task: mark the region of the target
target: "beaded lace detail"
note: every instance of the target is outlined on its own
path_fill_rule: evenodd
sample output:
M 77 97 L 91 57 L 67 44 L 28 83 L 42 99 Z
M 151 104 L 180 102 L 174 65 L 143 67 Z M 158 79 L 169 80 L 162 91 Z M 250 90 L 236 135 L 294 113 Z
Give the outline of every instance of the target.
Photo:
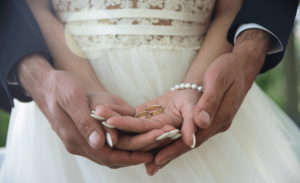
M 55 9 L 58 14 L 62 13 L 91 11 L 115 9 L 157 9 L 189 13 L 195 14 L 195 16 L 211 14 L 215 1 L 216 0 L 132 0 L 134 1 L 128 0 L 52 0 Z M 116 47 L 114 48 L 125 48 L 133 46 L 139 46 L 154 49 L 187 50 L 199 49 L 204 35 L 194 36 L 168 36 L 146 35 L 104 35 L 88 36 L 72 35 L 75 41 L 83 51 Z M 102 25 L 144 25 L 163 26 L 186 27 L 206 26 L 208 22 L 193 22 L 154 18 L 112 18 L 105 20 L 90 20 L 70 22 L 69 24 L 79 26 Z

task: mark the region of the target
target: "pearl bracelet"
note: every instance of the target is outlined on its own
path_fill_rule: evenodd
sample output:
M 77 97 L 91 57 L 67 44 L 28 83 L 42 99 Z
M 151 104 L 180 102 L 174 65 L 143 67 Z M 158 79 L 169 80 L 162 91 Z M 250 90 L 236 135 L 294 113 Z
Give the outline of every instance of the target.
M 171 88 L 171 91 L 175 90 L 184 89 L 194 89 L 200 92 L 203 92 L 203 87 L 201 86 L 197 86 L 197 84 L 192 84 L 188 83 L 184 84 L 186 83 L 181 83 L 180 85 L 178 84 Z

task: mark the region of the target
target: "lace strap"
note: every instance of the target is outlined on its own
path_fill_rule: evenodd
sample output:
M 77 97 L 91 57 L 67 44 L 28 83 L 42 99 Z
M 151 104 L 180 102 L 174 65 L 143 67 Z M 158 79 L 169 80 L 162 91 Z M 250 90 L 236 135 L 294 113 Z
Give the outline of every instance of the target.
M 94 35 L 149 35 L 157 35 L 180 36 L 195 36 L 202 35 L 206 32 L 207 26 L 207 25 L 191 27 L 179 27 L 163 26 L 135 25 L 106 25 L 84 26 L 70 25 L 66 25 L 67 30 L 73 35 L 89 36 Z
M 152 18 L 167 19 L 174 20 L 187 21 L 194 22 L 205 23 L 209 22 L 210 18 L 210 13 L 204 14 L 197 14 L 185 12 L 180 12 L 167 10 L 145 9 L 119 9 L 117 10 L 107 10 L 89 11 L 77 12 L 69 13 L 71 12 L 65 13 L 60 13 L 59 16 L 62 22 L 82 21 L 87 20 L 103 19 L 120 18 Z

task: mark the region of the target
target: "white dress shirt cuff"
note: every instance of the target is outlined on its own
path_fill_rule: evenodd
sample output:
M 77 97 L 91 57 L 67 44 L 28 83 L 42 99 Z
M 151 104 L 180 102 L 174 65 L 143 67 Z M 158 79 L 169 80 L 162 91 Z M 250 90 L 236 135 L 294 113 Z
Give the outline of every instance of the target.
M 236 40 L 239 34 L 245 30 L 250 29 L 256 28 L 257 29 L 261 29 L 271 34 L 272 35 L 272 39 L 271 42 L 270 47 L 267 54 L 271 54 L 276 53 L 283 51 L 283 46 L 281 42 L 278 38 L 277 36 L 267 29 L 262 26 L 259 25 L 254 23 L 249 23 L 247 24 L 243 24 L 239 26 L 236 32 L 234 39 L 234 45 L 236 42 Z

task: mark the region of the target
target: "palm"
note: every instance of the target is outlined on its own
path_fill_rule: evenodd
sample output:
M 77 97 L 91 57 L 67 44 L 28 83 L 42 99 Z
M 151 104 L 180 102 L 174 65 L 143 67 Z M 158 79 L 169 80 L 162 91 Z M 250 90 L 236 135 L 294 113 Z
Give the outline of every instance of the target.
M 90 108 L 93 110 L 100 106 L 107 105 L 111 104 L 116 105 L 123 107 L 127 107 L 132 109 L 128 103 L 120 97 L 119 96 L 104 92 L 96 92 L 94 93 L 88 95 L 88 96 L 90 103 Z
M 140 119 L 132 117 L 128 117 L 120 116 L 113 117 L 107 120 L 107 123 L 116 127 L 121 130 L 139 133 L 145 133 L 150 131 L 154 129 L 159 129 L 166 125 L 171 125 L 177 128 L 181 128 L 184 121 L 193 119 L 193 112 L 196 105 L 199 99 L 201 94 L 197 91 L 190 89 L 185 90 L 178 90 L 169 92 L 163 95 L 153 99 L 135 108 L 136 113 L 143 111 L 148 107 L 154 105 L 161 105 L 164 111 L 160 114 L 153 116 L 149 119 Z

